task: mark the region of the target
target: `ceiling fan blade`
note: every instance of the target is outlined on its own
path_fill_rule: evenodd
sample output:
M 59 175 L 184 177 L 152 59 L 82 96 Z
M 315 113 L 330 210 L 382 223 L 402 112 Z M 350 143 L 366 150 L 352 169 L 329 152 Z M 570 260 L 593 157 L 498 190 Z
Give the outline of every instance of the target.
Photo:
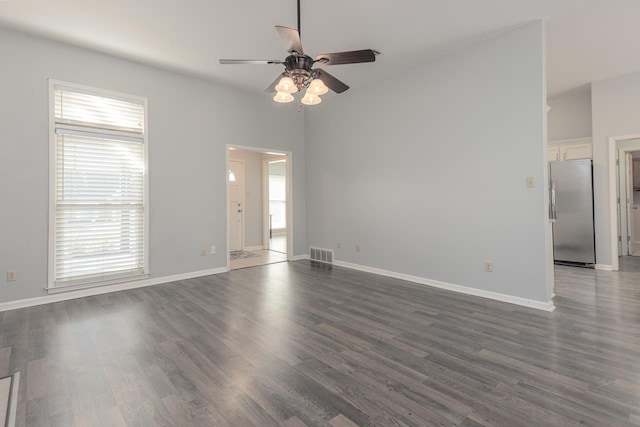
M 321 69 L 317 69 L 313 70 L 318 72 L 318 77 L 328 88 L 332 89 L 335 93 L 340 93 L 344 92 L 349 89 L 349 86 L 344 83 L 333 76 L 327 72 Z
M 317 55 L 315 60 L 326 65 L 335 65 L 370 62 L 374 62 L 376 54 L 374 50 L 368 49 L 363 50 L 351 51 L 343 52 L 329 53 Z
M 249 64 L 255 64 L 259 65 L 266 64 L 264 65 L 273 64 L 282 64 L 283 62 L 279 60 L 266 60 L 244 59 L 220 59 L 219 62 L 221 64 L 230 64 L 234 65 Z
M 293 54 L 294 52 L 300 55 L 304 54 L 302 47 L 299 31 L 295 29 L 283 26 L 279 26 L 275 26 L 276 30 L 280 36 L 285 45 L 285 47 L 289 53 Z
M 270 93 L 275 93 L 276 91 L 275 87 L 277 86 L 281 78 L 285 76 L 285 73 L 283 73 L 279 75 L 278 76 L 273 82 L 265 91 L 265 92 Z

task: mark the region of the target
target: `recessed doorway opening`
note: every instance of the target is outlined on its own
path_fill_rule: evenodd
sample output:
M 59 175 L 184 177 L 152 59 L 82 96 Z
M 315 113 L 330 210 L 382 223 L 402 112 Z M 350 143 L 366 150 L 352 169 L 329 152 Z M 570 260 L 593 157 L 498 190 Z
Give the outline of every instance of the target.
M 231 270 L 293 260 L 292 250 L 292 218 L 291 153 L 254 147 L 234 146 L 227 146 L 227 187 L 228 261 L 227 266 Z
M 640 135 L 627 136 L 609 139 L 609 172 L 611 235 L 612 270 L 640 271 L 640 226 Z

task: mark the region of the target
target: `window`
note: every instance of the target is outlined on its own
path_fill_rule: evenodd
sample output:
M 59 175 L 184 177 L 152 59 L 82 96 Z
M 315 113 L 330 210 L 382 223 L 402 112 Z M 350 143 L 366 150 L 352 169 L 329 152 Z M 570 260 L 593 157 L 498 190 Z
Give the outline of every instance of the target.
M 146 99 L 58 82 L 51 82 L 51 158 L 50 267 L 49 287 L 57 287 L 115 281 L 142 275 L 147 273 L 147 237 Z
M 269 212 L 271 216 L 271 229 L 276 232 L 281 232 L 286 230 L 286 164 L 283 159 L 282 161 L 269 162 L 269 174 L 268 178 L 269 192 Z

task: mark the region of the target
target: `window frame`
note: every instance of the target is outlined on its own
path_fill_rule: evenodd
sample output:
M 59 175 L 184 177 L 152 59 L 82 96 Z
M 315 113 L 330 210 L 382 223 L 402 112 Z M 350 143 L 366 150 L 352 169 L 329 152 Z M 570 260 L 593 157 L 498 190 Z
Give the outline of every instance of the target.
M 48 113 L 49 125 L 49 201 L 48 224 L 48 270 L 47 291 L 51 292 L 63 290 L 71 290 L 126 282 L 143 279 L 149 277 L 149 176 L 148 147 L 148 98 L 140 96 L 53 79 L 48 79 L 49 109 Z M 142 136 L 144 169 L 143 174 L 143 198 L 142 202 L 143 210 L 143 265 L 142 272 L 128 273 L 114 273 L 103 279 L 85 280 L 78 282 L 71 281 L 67 284 L 56 284 L 55 270 L 56 265 L 56 192 L 57 156 L 55 104 L 55 91 L 58 86 L 84 93 L 142 103 L 144 110 L 144 120 Z M 104 129 L 97 126 L 83 130 L 107 136 L 126 136 L 115 129 Z M 59 125 L 62 129 L 78 129 L 73 123 Z

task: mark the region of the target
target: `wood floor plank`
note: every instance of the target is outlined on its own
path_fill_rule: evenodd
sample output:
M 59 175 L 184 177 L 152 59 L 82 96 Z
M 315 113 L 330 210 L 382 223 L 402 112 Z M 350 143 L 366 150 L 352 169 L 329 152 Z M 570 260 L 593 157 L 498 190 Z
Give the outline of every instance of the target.
M 418 284 L 357 271 L 299 261 L 238 270 L 229 273 L 0 313 L 0 377 L 22 370 L 17 416 L 17 426 L 286 426 L 290 427 L 417 426 L 640 426 L 640 271 L 607 272 L 556 266 L 556 312 L 550 313 L 427 287 Z

